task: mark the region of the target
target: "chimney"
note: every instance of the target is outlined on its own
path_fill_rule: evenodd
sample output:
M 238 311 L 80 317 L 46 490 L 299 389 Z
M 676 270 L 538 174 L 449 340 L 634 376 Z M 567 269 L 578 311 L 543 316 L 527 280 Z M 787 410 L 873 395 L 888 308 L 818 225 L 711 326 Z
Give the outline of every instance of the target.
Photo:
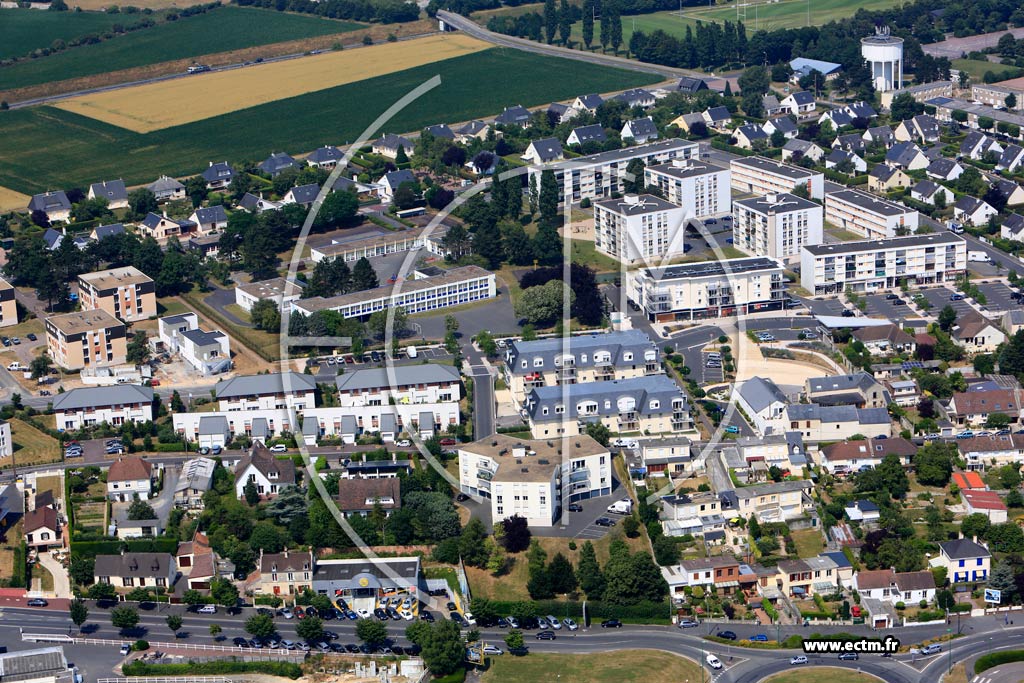
M 977 535 L 973 535 L 972 537 L 972 541 L 976 544 L 978 543 L 978 539 Z

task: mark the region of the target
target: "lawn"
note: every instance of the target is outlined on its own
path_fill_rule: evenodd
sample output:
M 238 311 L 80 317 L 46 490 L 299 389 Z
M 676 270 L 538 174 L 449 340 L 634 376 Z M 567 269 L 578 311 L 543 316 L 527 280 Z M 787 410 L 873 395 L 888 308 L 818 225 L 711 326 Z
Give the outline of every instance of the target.
M 90 34 L 98 34 L 106 32 L 116 24 L 130 25 L 141 19 L 142 15 L 131 15 L 109 14 L 101 12 L 51 12 L 28 9 L 12 9 L 3 11 L 4 39 L 0 44 L 0 59 L 26 56 L 36 49 L 49 48 L 56 40 L 67 41 Z
M 1005 80 L 1017 77 L 1024 73 L 1024 69 L 1017 68 L 1011 65 L 1004 65 L 986 60 L 956 59 L 952 61 L 953 68 L 960 71 L 966 71 L 970 76 L 971 81 L 977 83 L 983 82 L 984 74 L 988 71 L 998 74 L 1004 72 L 1004 76 L 997 80 Z
M 64 492 L 61 486 L 61 478 L 58 476 L 49 476 L 45 477 L 37 477 L 36 483 L 37 495 L 46 491 L 50 491 L 56 501 L 64 497 Z
M 765 679 L 763 683 L 833 683 L 837 677 L 841 677 L 845 683 L 878 683 L 879 679 L 870 675 L 852 671 L 844 668 L 815 666 L 782 673 Z
M 575 655 L 532 653 L 524 657 L 501 656 L 492 658 L 490 667 L 481 677 L 482 683 L 535 683 L 542 680 L 550 680 L 552 672 L 557 672 L 559 680 L 564 675 L 567 681 L 586 681 L 590 683 L 679 683 L 683 681 L 696 681 L 701 675 L 701 670 L 693 661 L 667 652 L 650 650 L 623 650 L 610 653 L 598 653 Z
M 0 69 L 0 90 L 4 90 L 210 54 L 310 37 L 337 34 L 363 28 L 361 24 L 260 9 L 225 6 L 212 11 L 119 36 L 97 44 L 70 49 L 47 57 L 23 62 Z
M 4 135 L 0 137 L 0 186 L 31 194 L 55 187 L 83 186 L 102 178 L 123 178 L 129 185 L 150 182 L 161 174 L 180 176 L 197 173 L 213 159 L 264 159 L 271 151 L 306 152 L 324 144 L 352 142 L 387 108 L 427 80 L 440 74 L 442 83 L 393 117 L 379 133 L 415 131 L 434 123 L 463 121 L 495 114 L 505 106 L 520 104 L 528 106 L 569 98 L 581 92 L 606 92 L 658 82 L 659 77 L 508 49 L 496 48 L 268 104 L 144 135 L 51 107 L 26 108 L 4 112 Z M 53 137 L 52 130 L 63 130 L 62 136 Z
M 57 440 L 17 418 L 13 418 L 9 420 L 12 432 L 14 462 L 20 466 L 27 466 L 61 461 L 60 449 Z M 0 469 L 11 465 L 11 457 L 0 458 Z
M 615 260 L 604 254 L 597 252 L 593 242 L 586 240 L 570 240 L 571 246 L 571 262 L 578 263 L 589 266 L 598 272 L 619 272 L 621 268 L 620 264 Z
M 824 547 L 822 536 L 819 530 L 815 528 L 790 532 L 792 537 L 799 557 L 804 558 L 815 557 L 823 551 Z

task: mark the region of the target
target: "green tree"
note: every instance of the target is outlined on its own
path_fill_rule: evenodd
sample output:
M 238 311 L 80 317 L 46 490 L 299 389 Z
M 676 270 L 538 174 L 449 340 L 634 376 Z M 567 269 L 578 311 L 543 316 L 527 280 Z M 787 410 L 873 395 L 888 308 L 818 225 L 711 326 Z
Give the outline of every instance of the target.
M 957 456 L 957 445 L 938 442 L 934 442 L 919 448 L 912 461 L 919 482 L 923 485 L 945 487 L 948 483 L 952 473 L 953 464 Z
M 222 578 L 216 578 L 211 581 L 210 586 L 210 594 L 217 604 L 226 607 L 236 607 L 239 599 L 239 593 L 237 587 L 229 580 Z
M 246 503 L 251 506 L 255 506 L 260 500 L 260 496 L 255 482 L 249 480 L 243 488 L 243 493 Z
M 85 556 L 73 556 L 70 562 L 68 571 L 70 579 L 77 585 L 88 585 L 92 583 L 94 579 L 95 562 L 93 558 Z M 75 491 L 74 487 L 71 491 Z
M 531 245 L 531 249 L 536 260 L 542 265 L 553 265 L 561 263 L 563 256 L 563 243 L 555 224 L 542 221 L 538 228 Z
M 299 637 L 308 642 L 314 642 L 322 639 L 324 630 L 322 620 L 318 617 L 307 616 L 305 619 L 300 620 L 296 626 L 296 633 Z M 357 636 L 363 639 L 363 636 L 357 625 Z M 364 621 L 368 620 L 361 620 L 360 624 Z
M 589 422 L 585 428 L 585 433 L 591 437 L 600 444 L 605 447 L 609 446 L 611 439 L 611 430 L 601 422 Z
M 521 293 L 519 300 L 515 305 L 515 311 L 518 316 L 534 324 L 550 324 L 562 315 L 565 299 L 568 298 L 570 309 L 576 295 L 560 280 L 551 280 L 545 284 L 528 288 Z
M 623 179 L 623 190 L 627 193 L 638 193 L 643 192 L 645 185 L 645 178 L 644 178 L 646 166 L 642 158 L 633 158 L 628 164 L 626 170 L 626 175 Z
M 573 592 L 577 587 L 577 580 L 570 562 L 562 553 L 557 553 L 552 559 L 547 569 L 552 589 L 555 594 L 567 594 Z
M 69 615 L 72 621 L 80 630 L 88 618 L 89 611 L 85 603 L 80 599 L 73 599 L 69 605 Z
M 131 503 L 126 517 L 130 520 L 150 520 L 156 518 L 156 514 L 151 505 L 145 501 L 140 499 L 136 499 Z
M 636 538 L 639 534 L 640 523 L 634 515 L 631 515 L 623 519 L 623 531 L 628 538 Z
M 208 629 L 211 636 L 216 641 L 222 640 L 221 634 L 223 630 L 219 624 L 210 624 Z
M 127 346 L 127 353 L 126 358 L 129 363 L 135 365 L 142 365 L 147 362 L 151 354 L 150 348 L 148 342 L 148 334 L 141 330 L 134 333 L 130 341 Z
M 356 637 L 369 646 L 375 647 L 384 642 L 387 638 L 387 629 L 381 622 L 371 619 L 361 619 L 357 622 L 356 629 Z
M 182 595 L 182 602 L 185 604 L 190 606 L 203 604 L 205 601 L 203 594 L 194 589 L 188 589 Z
M 990 548 L 993 553 L 1018 553 L 1024 551 L 1024 530 L 1014 522 L 1008 522 L 992 525 L 988 531 L 986 537 L 990 544 Z
M 145 188 L 140 188 L 130 192 L 128 196 L 128 201 L 130 210 L 133 215 L 141 219 L 149 213 L 158 211 L 158 204 L 155 196 L 153 192 Z
M 465 647 L 459 627 L 455 622 L 448 620 L 443 620 L 436 623 L 432 626 L 430 635 L 422 646 L 422 656 L 425 664 L 434 676 L 439 677 L 450 675 L 460 667 L 465 656 Z
M 576 570 L 579 585 L 590 600 L 600 600 L 605 588 L 606 582 L 597 560 L 595 550 L 591 542 L 587 539 L 581 547 Z
M 384 339 L 387 333 L 389 312 L 388 309 L 382 309 L 371 314 L 366 325 L 367 331 L 379 339 Z M 408 327 L 408 316 L 403 306 L 394 307 L 391 323 L 393 332 L 395 336 L 400 336 Z
M 564 46 L 569 46 L 572 24 L 572 11 L 567 0 L 561 0 L 559 8 L 558 19 L 558 31 L 560 40 Z
M 463 530 L 459 542 L 459 552 L 464 563 L 470 566 L 482 568 L 486 566 L 488 558 L 487 547 L 485 543 L 487 536 L 487 531 L 482 521 L 474 517 L 467 524 Z
M 361 257 L 356 263 L 352 270 L 352 287 L 353 291 L 361 291 L 373 289 L 379 286 L 379 282 L 376 273 L 367 258 Z
M 277 630 L 272 616 L 268 614 L 256 614 L 246 619 L 244 627 L 245 631 L 256 638 L 268 638 L 275 634 Z
M 552 44 L 558 28 L 558 13 L 555 0 L 545 0 L 543 11 L 544 29 L 545 40 L 548 44 Z
M 587 50 L 589 50 L 593 41 L 594 35 L 594 12 L 595 14 L 594 0 L 584 0 L 582 7 L 582 39 Z
M 52 367 L 52 361 L 46 352 L 45 352 L 33 359 L 30 363 L 31 379 L 36 380 L 48 376 Z
M 176 614 L 171 614 L 166 617 L 165 621 L 168 628 L 174 633 L 174 637 L 177 638 L 179 630 L 182 628 L 183 620 L 181 616 Z
M 486 267 L 492 270 L 499 268 L 506 256 L 502 239 L 502 233 L 495 222 L 486 222 L 479 226 L 473 236 L 472 243 L 473 253 L 486 260 Z
M 512 629 L 505 636 L 504 641 L 507 647 L 511 650 L 515 650 L 524 647 L 524 642 L 523 631 L 516 629 Z
M 349 224 L 358 213 L 359 203 L 357 195 L 353 192 L 347 191 L 336 191 L 328 194 L 324 199 L 314 221 L 314 228 L 321 231 L 335 229 Z
M 86 594 L 89 599 L 97 600 L 106 599 L 114 599 L 117 595 L 116 590 L 111 584 L 103 583 L 97 583 L 90 586 L 89 587 Z
M 991 522 L 986 514 L 982 513 L 972 513 L 963 518 L 960 523 L 960 529 L 964 536 L 968 538 L 974 537 L 985 538 L 991 526 Z
M 132 629 L 139 623 L 139 615 L 137 610 L 133 607 L 125 605 L 121 605 L 113 608 L 110 613 L 111 621 L 112 625 L 123 633 Z
M 541 222 L 551 225 L 556 225 L 560 222 L 558 213 L 559 197 L 559 191 L 557 179 L 553 170 L 548 169 L 542 171 L 541 176 L 539 202 L 540 218 Z

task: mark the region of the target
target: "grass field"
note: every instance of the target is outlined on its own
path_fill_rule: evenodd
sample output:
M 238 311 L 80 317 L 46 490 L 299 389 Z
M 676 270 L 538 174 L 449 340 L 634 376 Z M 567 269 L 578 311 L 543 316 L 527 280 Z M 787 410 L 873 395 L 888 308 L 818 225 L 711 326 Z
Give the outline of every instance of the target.
M 584 264 L 589 266 L 599 272 L 618 272 L 621 264 L 604 254 L 597 252 L 593 242 L 586 240 L 576 239 L 571 241 L 571 258 L 572 262 Z
M 812 667 L 806 668 L 802 667 L 795 670 L 779 674 L 766 679 L 763 683 L 833 683 L 837 678 L 841 678 L 846 683 L 877 683 L 880 679 L 870 675 L 836 667 Z
M 29 196 L 4 187 L 0 187 L 0 212 L 5 212 L 15 210 L 23 210 L 27 205 L 30 198 Z
M 37 477 L 36 484 L 36 496 L 46 491 L 51 491 L 55 501 L 64 497 L 64 492 L 61 486 L 61 476 L 48 476 L 46 477 Z
M 22 62 L 0 69 L 0 91 L 134 67 L 308 37 L 343 33 L 361 28 L 362 24 L 259 9 L 225 6 L 209 12 L 127 34 L 98 44 L 75 48 L 44 58 Z
M 20 466 L 27 466 L 61 461 L 61 454 L 57 440 L 32 426 L 16 418 L 11 418 L 9 422 L 12 430 L 12 439 L 14 446 L 14 462 Z M 0 469 L 11 466 L 11 457 L 0 458 Z
M 799 557 L 804 558 L 814 557 L 823 551 L 823 540 L 820 531 L 816 528 L 790 532 L 798 553 Z
M 86 35 L 106 32 L 115 24 L 126 24 L 133 23 L 141 19 L 141 15 L 108 14 L 100 12 L 50 12 L 31 9 L 6 9 L 0 16 L 4 27 L 3 40 L 0 44 L 0 59 L 25 56 L 37 49 L 48 48 L 57 40 L 67 41 Z
M 484 683 L 535 683 L 542 680 L 550 680 L 552 673 L 557 671 L 559 680 L 564 675 L 567 681 L 586 681 L 590 683 L 680 683 L 684 681 L 697 681 L 701 674 L 700 668 L 691 660 L 667 652 L 650 650 L 625 650 L 608 653 L 579 655 L 532 653 L 525 657 L 513 657 L 506 655 L 492 658 L 490 668 L 479 678 Z M 504 649 L 503 643 L 496 644 Z
M 606 92 L 658 82 L 657 76 L 493 47 L 489 50 L 280 101 L 181 126 L 140 134 L 53 107 L 37 107 L 6 111 L 0 145 L 0 186 L 30 194 L 56 187 L 83 186 L 103 178 L 123 178 L 129 185 L 150 182 L 163 173 L 176 177 L 197 173 L 213 159 L 264 159 L 271 151 L 306 152 L 324 144 L 350 143 L 385 110 L 411 90 L 438 74 L 443 82 L 395 116 L 384 127 L 384 131 L 397 132 L 413 131 L 438 122 L 457 122 L 493 115 L 509 104 L 537 105 L 574 96 L 581 92 Z
M 484 50 L 489 44 L 459 33 L 434 35 L 411 41 L 387 43 L 350 51 L 326 53 L 305 58 L 257 65 L 240 71 L 214 72 L 193 77 L 126 88 L 69 99 L 59 104 L 60 108 L 95 118 L 108 123 L 142 133 L 202 120 L 274 101 L 282 100 Z M 175 106 L 179 102 L 191 102 L 189 107 Z
M 999 80 L 1004 80 L 1017 77 L 1024 74 L 1024 69 L 1019 68 L 1012 65 L 1005 65 L 985 60 L 957 59 L 952 61 L 952 68 L 961 71 L 966 71 L 970 76 L 972 82 L 978 83 L 982 83 L 984 78 L 984 74 L 989 71 L 998 74 L 1002 72 L 1006 74 L 1005 78 Z

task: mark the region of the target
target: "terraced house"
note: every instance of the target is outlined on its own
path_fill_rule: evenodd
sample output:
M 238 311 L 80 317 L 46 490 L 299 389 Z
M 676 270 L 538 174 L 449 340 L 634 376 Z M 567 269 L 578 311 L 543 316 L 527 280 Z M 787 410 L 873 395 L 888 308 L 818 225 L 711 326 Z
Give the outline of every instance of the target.
M 336 381 L 339 394 L 339 406 L 358 406 L 387 405 L 391 403 L 416 404 L 458 401 L 461 397 L 461 379 L 458 369 L 448 365 L 426 364 L 406 366 L 389 371 L 385 368 L 374 368 L 338 375 Z
M 86 426 L 106 423 L 117 428 L 127 422 L 144 423 L 153 419 L 153 388 L 132 384 L 122 384 L 112 386 L 77 388 L 54 396 L 53 405 L 56 429 L 61 430 L 76 430 Z
M 505 353 L 504 376 L 515 403 L 520 404 L 534 388 L 548 386 L 559 386 L 564 384 L 591 383 L 663 373 L 656 346 L 645 333 L 637 329 L 603 334 L 590 334 L 574 336 L 567 339 L 542 339 L 530 341 L 519 340 L 510 342 Z
M 139 270 L 132 266 L 117 268 L 79 275 L 78 281 L 81 306 L 83 310 L 101 309 L 121 320 L 128 322 L 146 319 L 157 314 L 155 282 Z

